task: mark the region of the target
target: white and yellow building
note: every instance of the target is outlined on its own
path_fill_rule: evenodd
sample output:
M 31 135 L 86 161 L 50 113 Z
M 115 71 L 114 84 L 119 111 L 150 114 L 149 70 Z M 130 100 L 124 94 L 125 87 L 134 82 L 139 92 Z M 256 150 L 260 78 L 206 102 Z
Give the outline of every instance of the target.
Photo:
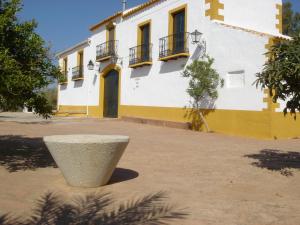
M 266 90 L 257 89 L 253 83 L 256 78 L 256 73 L 261 71 L 267 57 L 265 53 L 276 40 L 289 38 L 282 34 L 282 0 L 151 0 L 139 6 L 119 12 L 90 27 L 91 35 L 89 39 L 58 54 L 60 64 L 67 77 L 66 82 L 60 84 L 58 102 L 60 115 L 86 116 L 99 118 L 108 117 L 115 117 L 138 118 L 144 121 L 151 120 L 165 124 L 186 123 L 191 121 L 186 115 L 190 100 L 186 90 L 188 86 L 188 79 L 181 77 L 184 67 L 200 57 L 205 52 L 215 59 L 215 68 L 225 81 L 225 86 L 219 90 L 219 97 L 215 102 L 202 105 L 206 112 L 207 121 L 213 131 L 228 134 L 270 139 L 275 138 L 291 138 L 300 136 L 300 120 L 294 120 L 292 116 L 284 116 L 282 112 L 284 106 L 283 102 L 273 103 Z M 202 35 L 201 44 L 192 44 L 190 33 L 196 30 L 200 31 Z M 91 60 L 95 66 L 94 70 L 88 70 L 87 66 Z

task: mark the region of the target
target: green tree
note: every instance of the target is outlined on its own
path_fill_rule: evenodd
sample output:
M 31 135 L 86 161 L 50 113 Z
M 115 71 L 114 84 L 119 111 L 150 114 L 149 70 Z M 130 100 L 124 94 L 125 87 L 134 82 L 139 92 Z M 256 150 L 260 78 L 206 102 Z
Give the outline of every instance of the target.
M 191 113 L 193 117 L 193 123 L 197 123 L 197 119 L 194 119 L 199 116 L 201 120 L 204 124 L 208 133 L 210 130 L 208 124 L 203 113 L 203 107 L 211 106 L 210 102 L 214 102 L 218 97 L 218 91 L 217 89 L 219 86 L 224 87 L 224 80 L 220 78 L 220 77 L 216 70 L 212 68 L 214 61 L 214 59 L 206 55 L 200 60 L 196 60 L 191 64 L 187 66 L 183 73 L 183 77 L 189 78 L 189 86 L 187 92 L 192 99 L 191 103 L 192 109 Z M 196 128 L 199 129 L 200 127 L 196 125 Z M 192 125 L 195 126 L 195 124 Z
M 58 67 L 53 64 L 49 49 L 46 45 L 44 41 L 35 31 L 37 24 L 34 20 L 25 22 L 20 22 L 17 17 L 17 14 L 22 8 L 20 0 L 0 0 L 0 109 L 5 110 L 15 110 L 21 107 L 27 106 L 34 109 L 36 113 L 47 118 L 51 115 L 52 108 L 42 91 L 57 78 L 62 76 Z
M 57 88 L 50 88 L 48 89 L 44 92 L 47 100 L 51 106 L 52 108 L 52 110 L 56 110 L 57 106 Z
M 273 98 L 274 103 L 279 99 L 286 102 L 284 113 L 290 112 L 295 115 L 297 111 L 300 111 L 300 36 L 298 36 L 289 41 L 283 41 L 273 46 L 268 54 L 269 56 L 269 60 L 265 65 L 262 72 L 258 73 L 257 76 L 256 85 L 270 90 L 270 94 Z
M 300 34 L 300 13 L 298 12 L 294 12 L 292 7 L 292 3 L 291 2 L 287 2 L 283 4 L 283 32 L 285 35 L 294 36 L 299 36 Z

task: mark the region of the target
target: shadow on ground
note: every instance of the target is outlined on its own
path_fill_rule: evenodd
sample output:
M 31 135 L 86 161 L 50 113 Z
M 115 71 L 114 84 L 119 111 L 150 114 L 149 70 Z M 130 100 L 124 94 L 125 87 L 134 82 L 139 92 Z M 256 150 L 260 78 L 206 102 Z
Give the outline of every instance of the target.
M 13 215 L 8 215 L 0 216 L 0 225 L 10 225 L 14 224 L 23 225 L 84 225 L 92 224 L 105 225 L 130 225 L 151 224 L 155 225 L 164 224 L 172 220 L 185 219 L 188 214 L 183 210 L 175 206 L 166 203 L 167 197 L 166 193 L 162 192 L 151 194 L 141 198 L 132 200 L 121 204 L 115 204 L 110 194 L 91 194 L 81 197 L 72 198 L 70 201 L 66 201 L 59 196 L 53 193 L 47 193 L 38 200 L 34 210 L 29 218 L 14 217 Z
M 29 170 L 35 170 L 41 168 L 49 168 L 47 167 L 57 168 L 56 164 L 44 143 L 42 138 L 31 138 L 20 136 L 0 136 L 0 165 L 6 168 L 10 172 L 15 172 Z M 126 181 L 134 179 L 138 177 L 139 173 L 133 170 L 122 168 L 117 168 L 114 172 L 109 182 L 109 185 Z
M 112 185 L 113 184 L 128 181 L 137 178 L 139 175 L 139 173 L 133 170 L 121 168 L 116 168 L 108 184 L 108 185 Z
M 40 168 L 45 168 L 50 167 L 57 168 L 56 164 L 44 143 L 42 138 L 32 138 L 20 136 L 0 136 L 0 165 L 5 167 L 9 172 L 16 172 L 22 170 L 34 170 Z
M 286 152 L 278 150 L 269 149 L 265 149 L 256 154 L 246 155 L 245 157 L 251 158 L 259 161 L 253 162 L 252 165 L 274 171 L 279 171 L 282 175 L 287 176 L 293 176 L 293 171 L 292 173 L 291 169 L 296 169 L 300 170 L 300 153 L 298 152 Z

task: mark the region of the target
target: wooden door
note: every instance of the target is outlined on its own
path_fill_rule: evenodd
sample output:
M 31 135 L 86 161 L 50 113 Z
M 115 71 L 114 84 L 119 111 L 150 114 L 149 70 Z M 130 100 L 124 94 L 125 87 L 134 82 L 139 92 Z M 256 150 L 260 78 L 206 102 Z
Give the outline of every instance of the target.
M 105 76 L 104 81 L 104 117 L 113 118 L 117 118 L 118 116 L 118 112 L 119 92 L 119 76 L 117 71 L 116 70 L 112 70 Z

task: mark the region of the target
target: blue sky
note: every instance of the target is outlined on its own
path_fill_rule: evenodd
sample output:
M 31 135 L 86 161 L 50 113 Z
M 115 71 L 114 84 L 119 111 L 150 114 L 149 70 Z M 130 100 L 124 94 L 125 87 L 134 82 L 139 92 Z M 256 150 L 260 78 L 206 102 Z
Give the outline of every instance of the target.
M 39 23 L 37 31 L 45 40 L 51 44 L 53 53 L 69 47 L 89 37 L 90 32 L 88 28 L 92 25 L 98 22 L 104 18 L 111 15 L 115 12 L 122 9 L 121 0 L 23 0 L 23 11 L 19 14 L 20 19 L 25 20 L 35 19 Z M 128 7 L 130 7 L 146 2 L 146 0 L 128 0 Z M 300 11 L 300 0 L 291 0 L 293 3 L 296 10 Z

